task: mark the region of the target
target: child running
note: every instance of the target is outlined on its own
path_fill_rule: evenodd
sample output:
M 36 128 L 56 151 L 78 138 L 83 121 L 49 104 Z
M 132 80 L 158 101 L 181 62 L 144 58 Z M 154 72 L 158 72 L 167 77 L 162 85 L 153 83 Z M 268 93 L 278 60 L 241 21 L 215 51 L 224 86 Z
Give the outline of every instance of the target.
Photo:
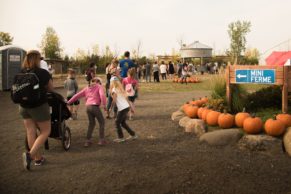
M 68 101 L 76 94 L 78 90 L 78 86 L 77 82 L 75 78 L 75 71 L 72 69 L 68 69 L 68 75 L 67 79 L 64 83 L 64 87 L 67 91 L 67 99 Z M 68 104 L 68 108 L 70 111 L 72 115 L 72 119 L 75 120 L 77 119 L 77 113 L 79 106 L 79 100 L 76 100 L 74 103 L 70 104 Z
M 83 97 L 87 98 L 86 99 L 86 110 L 89 122 L 89 124 L 87 134 L 87 139 L 84 145 L 84 147 L 89 147 L 92 143 L 92 133 L 96 125 L 95 118 L 98 120 L 99 126 L 99 145 L 105 145 L 106 143 L 105 139 L 104 138 L 104 131 L 105 123 L 103 115 L 100 109 L 101 104 L 106 112 L 106 98 L 104 94 L 104 90 L 101 84 L 97 83 L 101 81 L 96 77 L 94 77 L 91 81 L 90 85 L 86 87 L 81 91 L 73 96 L 68 102 L 68 104 L 74 103 L 77 100 Z
M 129 114 L 129 120 L 133 120 L 133 116 L 135 111 L 135 108 L 134 103 L 137 96 L 138 86 L 138 82 L 135 78 L 135 70 L 136 69 L 132 68 L 128 70 L 128 77 L 122 80 L 124 81 L 122 81 L 123 87 L 124 87 L 128 97 L 129 102 L 133 111 L 130 111 Z
M 110 92 L 112 96 L 113 99 L 112 108 L 115 103 L 118 109 L 117 116 L 115 122 L 118 136 L 119 137 L 113 141 L 120 143 L 125 141 L 124 136 L 122 130 L 122 126 L 130 135 L 126 140 L 134 139 L 138 138 L 134 131 L 127 125 L 126 120 L 128 112 L 131 111 L 133 112 L 133 110 L 130 106 L 130 104 L 127 98 L 127 95 L 120 81 L 117 77 L 112 77 L 110 81 L 111 81 L 110 86 Z

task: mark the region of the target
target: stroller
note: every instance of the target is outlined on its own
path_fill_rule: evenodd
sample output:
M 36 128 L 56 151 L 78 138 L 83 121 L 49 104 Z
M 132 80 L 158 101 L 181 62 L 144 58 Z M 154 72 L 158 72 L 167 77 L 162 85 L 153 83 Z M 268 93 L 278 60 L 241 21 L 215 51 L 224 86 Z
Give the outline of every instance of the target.
M 66 103 L 62 95 L 59 94 L 54 92 L 49 92 L 51 93 L 47 93 L 47 95 L 48 103 L 51 109 L 51 133 L 48 137 L 60 140 L 65 151 L 68 151 L 71 145 L 71 135 L 70 128 L 66 125 L 65 121 L 71 117 L 71 114 L 67 107 Z M 49 148 L 48 139 L 45 143 L 45 149 L 48 150 Z M 28 142 L 26 136 L 25 145 L 27 150 L 29 150 Z

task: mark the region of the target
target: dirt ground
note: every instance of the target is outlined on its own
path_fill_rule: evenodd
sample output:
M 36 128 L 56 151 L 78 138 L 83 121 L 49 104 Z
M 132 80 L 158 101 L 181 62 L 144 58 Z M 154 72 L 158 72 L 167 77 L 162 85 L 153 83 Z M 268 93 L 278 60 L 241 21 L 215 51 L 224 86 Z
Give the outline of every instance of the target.
M 79 120 L 67 122 L 72 132 L 72 147 L 67 153 L 63 150 L 59 141 L 50 139 L 50 151 L 44 151 L 47 162 L 44 166 L 38 167 L 32 166 L 32 172 L 27 172 L 22 169 L 21 154 L 24 150 L 24 143 L 25 131 L 19 116 L 17 106 L 11 103 L 8 92 L 0 92 L 0 124 L 1 128 L 0 139 L 0 193 L 37 193 L 123 193 L 127 194 L 192 193 L 291 193 L 291 159 L 282 154 L 270 155 L 262 153 L 243 151 L 238 150 L 236 146 L 220 147 L 212 147 L 199 143 L 198 139 L 190 134 L 185 134 L 181 128 L 170 120 L 171 113 L 177 109 L 181 103 L 194 97 L 204 96 L 205 92 L 194 91 L 196 92 L 179 92 L 147 93 L 141 94 L 137 102 L 137 114 L 134 121 L 129 121 L 129 125 L 138 133 L 140 139 L 121 144 L 111 143 L 116 136 L 113 120 L 106 120 L 106 136 L 110 143 L 103 147 L 97 146 L 98 126 L 94 132 L 94 144 L 89 148 L 83 148 L 85 134 L 88 123 L 83 105 L 79 112 Z M 63 89 L 57 91 L 63 93 Z

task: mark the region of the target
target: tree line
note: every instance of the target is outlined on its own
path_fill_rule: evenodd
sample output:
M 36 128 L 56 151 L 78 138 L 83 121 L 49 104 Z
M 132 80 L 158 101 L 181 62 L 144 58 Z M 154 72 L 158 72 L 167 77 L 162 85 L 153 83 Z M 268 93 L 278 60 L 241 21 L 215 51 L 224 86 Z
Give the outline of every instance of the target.
M 117 46 L 113 49 L 108 46 L 103 47 L 105 48 L 100 49 L 99 45 L 95 44 L 92 48 L 86 51 L 78 48 L 73 56 L 63 55 L 63 48 L 59 37 L 55 30 L 51 27 L 47 27 L 44 34 L 42 35 L 42 39 L 39 46 L 40 49 L 45 58 L 54 59 L 60 59 L 69 62 L 71 67 L 79 68 L 82 73 L 87 67 L 89 63 L 96 63 L 98 72 L 104 71 L 106 63 L 110 63 L 112 59 L 120 57 L 120 53 Z M 237 21 L 229 24 L 228 29 L 228 33 L 230 40 L 230 45 L 229 49 L 225 51 L 225 54 L 231 58 L 230 64 L 258 64 L 260 55 L 259 51 L 255 48 L 251 49 L 247 49 L 246 46 L 247 41 L 246 36 L 250 31 L 251 25 L 250 21 Z M 152 61 L 157 57 L 153 54 L 147 57 L 145 56 L 141 56 L 142 41 L 138 40 L 136 48 L 132 49 L 132 55 L 136 62 L 140 64 L 146 63 L 146 61 Z M 5 32 L 0 32 L 0 46 L 12 44 L 13 38 L 9 33 Z M 177 52 L 173 51 L 172 52 L 177 56 Z

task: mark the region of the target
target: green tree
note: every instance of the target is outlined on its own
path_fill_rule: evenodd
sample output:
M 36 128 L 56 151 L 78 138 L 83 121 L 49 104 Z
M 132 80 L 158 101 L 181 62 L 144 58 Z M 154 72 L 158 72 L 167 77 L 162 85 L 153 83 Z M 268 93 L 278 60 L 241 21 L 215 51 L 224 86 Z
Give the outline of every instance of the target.
M 244 63 L 246 64 L 253 65 L 257 65 L 259 63 L 260 55 L 259 50 L 256 48 L 248 48 L 245 50 L 244 57 Z
M 47 27 L 45 33 L 42 37 L 42 39 L 40 47 L 43 54 L 44 54 L 46 58 L 56 59 L 60 59 L 62 50 L 60 41 L 58 36 L 55 30 L 51 27 Z
M 0 33 L 0 46 L 3 46 L 12 44 L 13 38 L 9 33 L 1 32 Z
M 238 59 L 245 50 L 246 48 L 245 46 L 247 41 L 246 40 L 246 36 L 250 31 L 251 23 L 248 21 L 237 21 L 229 24 L 228 28 L 228 32 L 230 39 L 231 43 L 230 44 L 230 51 L 229 53 L 232 59 L 233 64 L 237 64 L 238 63 Z

